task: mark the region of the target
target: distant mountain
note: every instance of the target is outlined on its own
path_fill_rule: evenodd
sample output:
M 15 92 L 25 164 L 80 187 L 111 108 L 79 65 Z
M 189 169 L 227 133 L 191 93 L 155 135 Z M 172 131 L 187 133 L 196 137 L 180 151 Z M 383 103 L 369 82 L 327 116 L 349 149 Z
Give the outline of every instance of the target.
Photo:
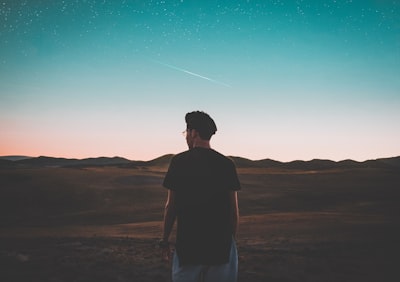
M 14 155 L 16 156 L 11 155 L 9 156 L 0 156 L 0 160 L 3 159 L 1 160 L 17 161 L 25 159 L 33 158 L 31 157 L 26 156 L 22 156 Z
M 284 164 L 283 167 L 289 169 L 296 169 L 315 170 L 328 169 L 332 168 L 336 166 L 336 164 L 334 161 L 328 160 L 314 159 L 310 161 L 300 161 L 298 160 L 290 162 Z
M 254 161 L 240 157 L 230 157 L 235 163 L 238 168 L 250 168 L 254 167 L 263 168 L 277 168 L 290 169 L 313 170 L 319 170 L 339 168 L 343 169 L 348 168 L 400 168 L 400 157 L 387 158 L 383 158 L 374 160 L 368 160 L 363 162 L 359 162 L 352 160 L 345 160 L 337 162 L 329 160 L 314 159 L 310 161 L 303 161 L 299 160 L 288 162 L 281 162 L 268 159 Z
M 167 154 L 149 161 L 130 161 L 130 162 L 125 164 L 121 164 L 120 166 L 126 168 L 134 168 L 138 167 L 155 166 L 168 166 L 171 160 L 174 155 L 172 154 Z
M 31 166 L 41 166 L 54 167 L 91 166 L 96 166 L 117 165 L 126 164 L 132 162 L 124 158 L 116 157 L 111 158 L 105 157 L 94 158 L 78 159 L 56 158 L 43 156 L 39 156 L 41 157 L 20 160 L 15 162 L 20 165 Z
M 119 157 L 104 157 L 80 159 L 57 158 L 42 156 L 34 158 L 19 156 L 10 156 L 0 157 L 0 168 L 27 167 L 80 167 L 103 166 L 115 166 L 127 168 L 158 166 L 164 167 L 168 166 L 174 154 L 167 154 L 149 161 L 133 161 Z M 352 160 L 345 160 L 337 162 L 329 160 L 315 159 L 308 161 L 303 161 L 299 160 L 288 162 L 281 162 L 269 159 L 256 160 L 252 160 L 240 157 L 230 156 L 238 168 L 275 168 L 301 170 L 314 170 L 337 169 L 366 168 L 375 168 L 400 169 L 400 157 L 384 158 L 359 162 Z
M 147 165 L 156 166 L 162 166 L 169 165 L 170 162 L 174 155 L 172 154 L 168 154 L 164 155 L 155 159 L 151 160 L 147 162 Z
M 124 164 L 131 163 L 131 161 L 127 159 L 120 157 L 115 157 L 111 158 L 105 157 L 101 157 L 97 158 L 89 158 L 81 160 L 79 164 L 84 166 L 87 165 L 96 165 L 100 166 L 113 165 L 119 165 Z
M 56 158 L 52 157 L 41 156 L 36 158 L 24 159 L 19 161 L 15 161 L 20 165 L 31 166 L 66 166 L 76 164 L 78 164 L 79 160 L 77 159 Z
M 236 166 L 236 167 L 247 168 L 252 168 L 259 167 L 257 168 L 264 167 L 276 167 L 282 165 L 283 163 L 269 159 L 258 160 L 254 161 L 249 159 L 243 158 L 242 157 L 230 156 L 230 157 L 234 162 Z
M 316 159 L 309 161 L 302 161 L 298 160 L 290 162 L 281 162 L 269 159 L 265 159 L 254 161 L 247 159 L 239 157 L 230 157 L 235 162 L 236 166 L 240 168 L 244 168 L 248 167 L 249 168 L 253 167 L 264 168 L 274 168 L 297 169 L 308 169 L 306 170 L 314 169 L 318 169 L 331 168 L 337 164 L 333 161 L 327 160 L 320 160 Z

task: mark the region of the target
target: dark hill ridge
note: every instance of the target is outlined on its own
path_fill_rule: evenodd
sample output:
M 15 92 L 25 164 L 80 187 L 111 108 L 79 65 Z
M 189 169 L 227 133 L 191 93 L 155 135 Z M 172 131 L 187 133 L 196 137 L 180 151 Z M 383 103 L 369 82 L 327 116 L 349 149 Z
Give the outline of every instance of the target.
M 64 167 L 87 166 L 99 166 L 116 165 L 127 164 L 132 162 L 124 158 L 116 157 L 111 158 L 105 157 L 94 158 L 78 159 L 57 158 L 42 156 L 36 158 L 32 158 L 14 161 L 15 164 L 29 166 L 35 166 L 42 167 L 40 166 L 51 167 Z
M 105 157 L 78 159 L 57 158 L 42 156 L 34 158 L 16 158 L 13 160 L 8 157 L 0 157 L 0 168 L 27 167 L 80 167 L 103 166 L 115 166 L 127 168 L 158 166 L 163 167 L 168 166 L 174 154 L 167 154 L 149 161 L 133 161 L 119 157 Z M 299 160 L 288 162 L 281 162 L 269 159 L 256 160 L 252 160 L 240 157 L 230 156 L 238 168 L 277 168 L 286 169 L 309 170 L 339 169 L 360 168 L 377 168 L 400 169 L 400 157 L 386 158 L 382 158 L 374 160 L 368 160 L 363 162 L 359 162 L 352 160 L 345 160 L 337 162 L 329 160 L 315 159 L 308 161 L 303 161 Z
M 9 155 L 7 156 L 2 156 L 1 155 L 0 160 L 3 160 L 16 161 L 20 160 L 32 158 L 32 157 L 27 156 L 15 155 Z
M 148 165 L 155 166 L 164 166 L 169 164 L 171 160 L 174 155 L 172 154 L 167 154 L 147 162 Z
M 239 157 L 230 157 L 235 163 L 238 168 L 276 168 L 289 169 L 312 170 L 337 169 L 362 168 L 400 168 L 400 157 L 387 158 L 383 158 L 374 160 L 368 160 L 363 162 L 359 162 L 352 160 L 345 160 L 337 162 L 329 160 L 315 159 L 308 161 L 303 161 L 299 160 L 288 162 L 283 162 L 275 161 L 270 159 L 266 159 L 254 161 L 245 158 Z

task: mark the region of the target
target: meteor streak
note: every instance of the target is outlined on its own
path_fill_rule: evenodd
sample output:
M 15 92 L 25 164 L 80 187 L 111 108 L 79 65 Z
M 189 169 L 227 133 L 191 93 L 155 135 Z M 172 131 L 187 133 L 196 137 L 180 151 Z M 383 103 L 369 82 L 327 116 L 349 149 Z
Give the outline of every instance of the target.
M 222 85 L 226 87 L 231 87 L 230 85 L 216 80 L 210 78 L 190 71 L 176 66 L 165 63 L 160 61 L 152 60 L 154 62 L 164 66 L 181 72 L 197 77 L 207 80 L 216 84 Z

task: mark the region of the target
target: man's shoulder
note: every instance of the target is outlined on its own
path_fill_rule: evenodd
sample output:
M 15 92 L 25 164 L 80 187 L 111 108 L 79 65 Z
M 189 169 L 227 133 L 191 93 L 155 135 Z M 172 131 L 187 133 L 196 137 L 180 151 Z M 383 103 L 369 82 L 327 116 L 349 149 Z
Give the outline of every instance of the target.
M 229 157 L 215 150 L 213 150 L 216 156 L 222 160 L 220 161 L 223 161 L 229 164 L 230 164 L 234 165 L 234 161 Z
M 174 155 L 171 160 L 171 164 L 173 162 L 177 162 L 181 161 L 186 158 L 187 158 L 188 153 L 189 155 L 189 150 L 187 150 L 182 152 L 181 152 Z
M 189 154 L 190 150 L 185 150 L 187 151 L 183 151 L 174 155 L 173 158 L 174 159 L 179 159 Z

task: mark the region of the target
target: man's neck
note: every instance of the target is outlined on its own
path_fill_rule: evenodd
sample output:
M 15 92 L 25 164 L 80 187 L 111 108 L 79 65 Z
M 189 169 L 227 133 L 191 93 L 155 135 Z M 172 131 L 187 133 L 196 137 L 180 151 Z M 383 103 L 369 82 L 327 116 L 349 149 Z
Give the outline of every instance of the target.
M 193 148 L 197 148 L 197 147 L 209 149 L 211 148 L 210 143 L 210 141 L 208 140 L 199 139 L 195 141 L 193 145 Z

